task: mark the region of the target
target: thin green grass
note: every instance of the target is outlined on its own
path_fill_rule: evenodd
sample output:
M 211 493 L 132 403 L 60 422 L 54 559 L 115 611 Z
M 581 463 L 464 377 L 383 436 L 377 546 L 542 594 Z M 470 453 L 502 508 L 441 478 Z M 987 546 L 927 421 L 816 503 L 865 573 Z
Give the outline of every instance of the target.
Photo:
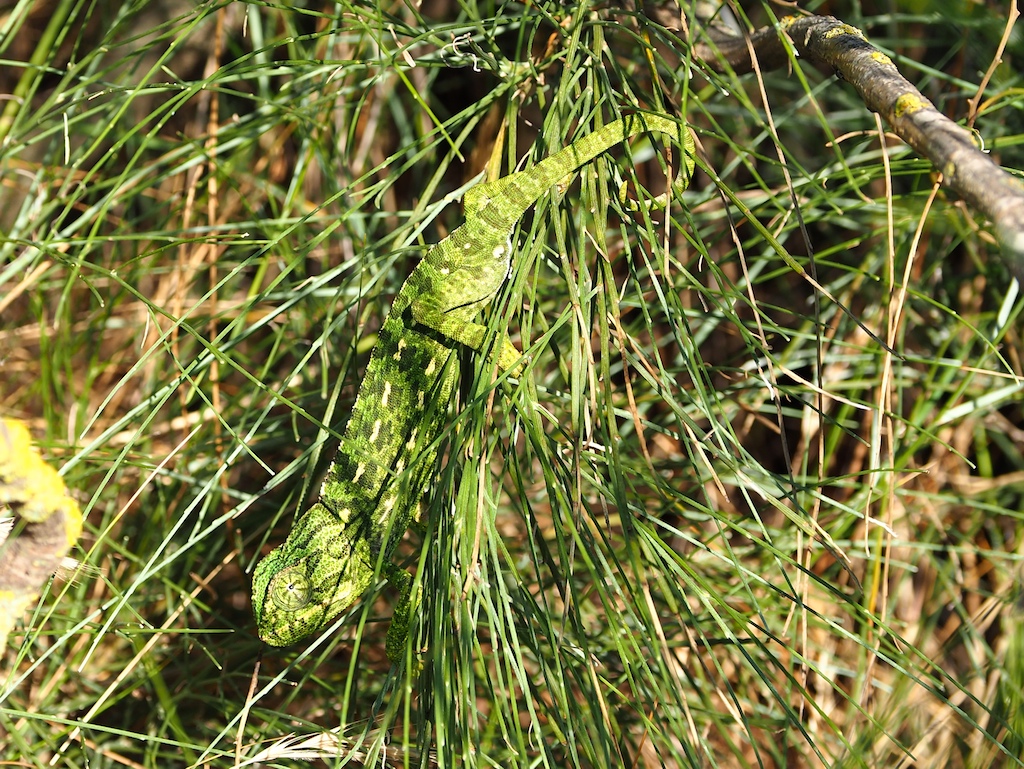
M 8 62 L 0 217 L 0 411 L 27 420 L 87 514 L 78 573 L 56 579 L 2 658 L 0 758 L 28 766 L 289 765 L 318 756 L 333 765 L 628 766 L 1019 766 L 1021 754 L 1018 577 L 1024 478 L 1020 303 L 981 223 L 942 195 L 930 204 L 930 167 L 897 145 L 884 165 L 874 122 L 847 88 L 809 68 L 764 75 L 781 146 L 775 148 L 754 81 L 703 74 L 676 35 L 639 16 L 563 4 L 438 6 L 427 19 L 413 6 L 331 6 L 205 5 L 150 15 L 145 6 L 55 5 L 46 18 L 67 17 L 55 38 L 20 6 L 9 17 L 0 55 Z M 507 174 L 635 107 L 683 113 L 701 141 L 701 168 L 687 193 L 663 211 L 623 212 L 615 196 L 621 178 L 640 196 L 664 190 L 679 150 L 642 138 L 600 159 L 539 203 L 514 232 L 516 269 L 485 317 L 496 336 L 508 328 L 528 353 L 528 375 L 514 382 L 469 353 L 421 521 L 398 553 L 423 589 L 409 638 L 423 672 L 389 665 L 382 647 L 395 596 L 382 586 L 321 635 L 288 651 L 262 648 L 253 631 L 248 576 L 259 556 L 282 540 L 327 467 L 388 304 L 424 249 L 462 221 L 458 199 L 487 167 Z M 934 17 L 853 17 L 934 100 L 960 116 L 1005 20 L 973 8 L 970 32 L 944 25 L 917 35 Z M 1004 166 L 1019 167 L 1018 75 L 998 68 L 977 130 L 998 140 Z

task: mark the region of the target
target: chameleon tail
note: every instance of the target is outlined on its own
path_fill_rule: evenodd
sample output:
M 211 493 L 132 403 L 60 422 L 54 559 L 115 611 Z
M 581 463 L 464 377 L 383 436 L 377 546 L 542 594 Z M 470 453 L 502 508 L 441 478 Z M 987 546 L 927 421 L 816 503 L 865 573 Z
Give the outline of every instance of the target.
M 695 166 L 695 147 L 693 137 L 685 126 L 665 116 L 646 113 L 637 113 L 625 117 L 576 140 L 569 146 L 543 160 L 533 167 L 468 191 L 465 200 L 467 215 L 482 211 L 492 200 L 501 200 L 500 212 L 503 220 L 517 220 L 550 188 L 610 148 L 643 132 L 661 133 L 676 138 L 683 151 L 679 171 L 671 187 L 678 193 L 687 186 Z M 635 208 L 639 204 L 633 203 L 630 207 Z

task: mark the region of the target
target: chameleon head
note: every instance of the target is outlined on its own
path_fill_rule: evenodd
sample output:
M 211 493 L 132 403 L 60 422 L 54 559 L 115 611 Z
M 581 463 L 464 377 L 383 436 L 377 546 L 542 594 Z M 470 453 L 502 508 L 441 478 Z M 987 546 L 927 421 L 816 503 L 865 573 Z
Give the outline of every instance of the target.
M 253 609 L 260 638 L 272 646 L 289 646 L 322 629 L 359 598 L 374 580 L 374 569 L 365 547 L 352 548 L 344 530 L 338 531 L 339 522 L 319 503 L 302 517 L 285 543 L 273 551 L 258 564 L 253 576 Z M 330 544 L 326 547 L 310 542 L 308 518 L 312 512 L 316 539 L 327 534 Z

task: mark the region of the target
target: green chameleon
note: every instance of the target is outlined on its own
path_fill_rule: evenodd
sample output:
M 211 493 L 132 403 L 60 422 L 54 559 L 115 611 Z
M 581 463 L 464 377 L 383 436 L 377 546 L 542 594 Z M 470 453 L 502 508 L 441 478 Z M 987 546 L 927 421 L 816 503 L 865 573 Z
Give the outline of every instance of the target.
M 485 346 L 486 327 L 472 320 L 493 297 L 509 275 L 512 262 L 511 232 L 522 215 L 546 192 L 607 149 L 644 131 L 664 133 L 678 140 L 684 152 L 674 189 L 685 188 L 694 167 L 694 143 L 688 131 L 670 118 L 645 113 L 633 115 L 606 125 L 528 169 L 472 188 L 465 194 L 465 223 L 429 250 L 402 287 L 380 332 L 336 457 L 321 487 L 319 498 L 298 520 L 284 543 L 259 563 L 253 575 L 253 606 L 260 637 L 272 646 L 288 646 L 320 630 L 362 596 L 382 573 L 401 593 L 387 637 L 386 650 L 392 661 L 400 658 L 409 625 L 411 576 L 391 563 L 393 551 L 411 522 L 435 465 L 438 439 L 458 377 L 457 349 L 460 344 L 480 352 Z M 506 337 L 501 338 L 496 362 L 504 370 L 518 371 L 522 355 Z

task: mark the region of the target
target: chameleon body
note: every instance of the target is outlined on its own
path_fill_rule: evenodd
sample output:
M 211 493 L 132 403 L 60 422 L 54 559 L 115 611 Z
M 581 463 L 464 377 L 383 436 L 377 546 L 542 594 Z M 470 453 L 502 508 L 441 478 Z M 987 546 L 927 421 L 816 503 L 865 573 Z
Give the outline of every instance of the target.
M 486 327 L 473 319 L 494 296 L 510 273 L 512 254 L 511 233 L 518 220 L 547 191 L 605 150 L 644 131 L 664 133 L 679 140 L 685 154 L 675 187 L 685 186 L 693 167 L 694 146 L 689 132 L 674 121 L 658 115 L 637 114 L 606 125 L 528 169 L 473 188 L 465 195 L 465 223 L 429 249 L 402 287 L 381 330 L 335 459 L 323 483 L 318 500 L 299 518 L 285 542 L 258 564 L 253 577 L 253 608 L 261 639 L 277 647 L 292 644 L 321 629 L 353 604 L 383 573 L 402 593 L 386 639 L 389 658 L 399 657 L 408 627 L 410 575 L 391 563 L 392 552 L 410 524 L 436 462 L 436 445 L 458 377 L 457 348 L 461 344 L 480 352 L 485 342 Z M 503 370 L 515 370 L 521 356 L 506 336 L 500 343 L 496 361 Z

